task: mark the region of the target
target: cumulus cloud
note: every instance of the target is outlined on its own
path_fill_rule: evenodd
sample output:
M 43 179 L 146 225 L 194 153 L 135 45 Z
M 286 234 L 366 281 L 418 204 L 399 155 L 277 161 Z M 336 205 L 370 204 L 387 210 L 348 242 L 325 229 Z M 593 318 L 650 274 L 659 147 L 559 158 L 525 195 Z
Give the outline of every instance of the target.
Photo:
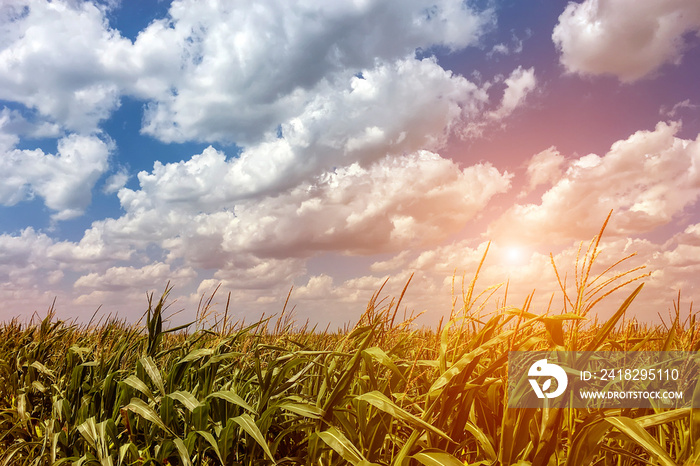
M 492 289 L 479 298 L 472 310 L 472 315 L 493 313 L 506 306 L 520 307 L 531 298 L 529 311 L 539 314 L 562 312 L 567 305 L 554 272 L 548 249 L 535 248 L 525 242 L 494 241 L 475 244 L 470 240 L 462 240 L 424 250 L 410 260 L 396 260 L 395 268 L 381 267 L 390 277 L 384 291 L 389 296 L 398 296 L 410 275 L 414 276 L 402 303 L 409 310 L 426 311 L 425 321 L 434 325 L 454 307 L 458 313 L 462 305 L 465 292 L 485 255 L 476 283 L 474 297 L 484 290 Z M 647 322 L 658 320 L 657 312 L 670 308 L 679 288 L 686 297 L 696 295 L 698 287 L 691 279 L 700 269 L 688 254 L 697 255 L 698 251 L 689 249 L 684 242 L 674 240 L 664 245 L 641 239 L 625 238 L 611 238 L 604 234 L 591 275 L 591 279 L 603 273 L 598 285 L 618 273 L 644 266 L 625 278 L 642 277 L 599 302 L 590 318 L 604 319 L 618 309 L 620 304 L 638 284 L 645 282 L 645 288 L 628 312 L 628 318 L 635 317 Z M 371 275 L 337 284 L 327 279 L 321 281 L 330 296 L 351 298 L 357 281 L 374 286 L 375 292 L 387 277 L 378 275 Z M 573 276 L 577 258 L 581 261 L 578 242 L 571 242 L 552 254 L 560 276 Z M 574 301 L 576 294 L 574 280 L 567 280 L 567 293 Z M 607 268 L 633 253 L 638 253 L 604 274 Z M 599 293 L 592 298 L 588 296 L 589 303 L 603 295 Z M 371 293 L 360 294 L 361 299 L 367 300 Z M 485 301 L 486 297 L 499 285 L 492 296 Z M 512 254 L 517 247 L 518 257 Z
M 35 138 L 48 137 L 55 137 L 60 135 L 60 128 L 55 124 L 39 120 L 35 121 L 31 121 L 24 117 L 21 112 L 4 107 L 0 112 L 0 151 L 4 152 L 14 148 L 19 141 L 21 137 Z
M 390 154 L 439 149 L 456 125 L 477 115 L 489 99 L 484 89 L 441 68 L 434 59 L 414 59 L 415 50 L 439 46 L 454 50 L 473 44 L 494 21 L 492 11 L 474 11 L 458 0 L 395 2 L 367 2 L 341 5 L 310 2 L 295 7 L 271 1 L 249 7 L 197 2 L 196 8 L 186 0 L 173 2 L 166 18 L 155 20 L 131 42 L 109 27 L 104 8 L 85 2 L 14 2 L 2 10 L 2 48 L 0 54 L 0 98 L 22 103 L 58 128 L 91 133 L 118 105 L 121 94 L 148 101 L 143 131 L 166 141 L 206 140 L 233 141 L 246 147 L 240 158 L 224 167 L 223 188 L 204 195 L 209 199 L 219 195 L 226 201 L 283 191 L 325 171 L 357 162 L 366 165 Z M 181 164 L 156 165 L 153 174 L 142 174 L 141 185 L 183 181 L 193 167 L 207 158 L 203 156 Z M 172 199 L 203 192 L 215 185 L 199 177 L 200 185 L 171 183 L 172 194 L 162 184 L 157 191 Z M 509 112 L 523 89 L 527 91 L 526 72 L 508 85 L 505 114 Z M 106 184 L 107 191 L 117 190 L 124 177 L 121 173 Z M 18 133 L 8 132 L 6 147 L 16 142 Z
M 233 250 L 245 248 L 265 256 L 308 255 L 320 250 L 337 250 L 359 254 L 370 254 L 435 242 L 460 229 L 481 211 L 494 195 L 506 191 L 510 184 L 510 174 L 502 174 L 489 164 L 478 164 L 461 170 L 451 161 L 425 150 L 408 156 L 387 158 L 366 169 L 353 165 L 322 177 L 314 184 L 303 184 L 284 196 L 271 197 L 259 202 L 241 205 L 236 211 L 236 219 L 230 225 L 236 229 L 227 235 L 223 247 Z
M 472 121 L 468 121 L 460 131 L 461 135 L 465 138 L 482 136 L 486 128 L 493 125 L 505 126 L 504 120 L 512 114 L 516 109 L 524 104 L 526 97 L 536 89 L 537 83 L 534 67 L 528 69 L 524 69 L 519 65 L 504 81 L 502 76 L 497 76 L 495 82 L 503 81 L 505 88 L 499 106 L 493 110 L 484 112 Z M 491 87 L 492 83 L 487 83 L 485 88 Z
M 305 259 L 292 257 L 279 259 L 275 258 L 259 258 L 252 254 L 239 254 L 235 261 L 227 267 L 219 269 L 215 272 L 213 279 L 201 282 L 210 286 L 221 284 L 224 289 L 231 290 L 251 290 L 269 292 L 278 288 L 287 289 L 299 277 L 306 273 Z
M 4 287 L 12 286 L 20 288 L 27 285 L 31 286 L 33 275 L 39 269 L 50 269 L 56 266 L 55 262 L 46 258 L 46 251 L 52 245 L 52 240 L 45 234 L 36 231 L 32 228 L 26 228 L 17 235 L 4 234 L 0 235 L 0 283 Z
M 676 234 L 674 240 L 681 243 L 690 245 L 695 246 L 700 246 L 700 224 L 693 224 L 686 227 L 684 231 Z
M 181 208 L 181 201 L 148 203 L 157 196 L 123 188 L 120 193 L 126 213 L 120 218 L 96 221 L 79 242 L 62 241 L 48 244 L 42 254 L 74 271 L 89 271 L 76 281 L 76 288 L 93 290 L 82 299 L 85 304 L 107 296 L 95 292 L 126 285 L 122 280 L 145 280 L 150 277 L 154 285 L 169 275 L 188 274 L 195 269 L 215 270 L 214 276 L 201 282 L 200 289 L 209 289 L 218 281 L 230 289 L 267 293 L 288 286 L 306 273 L 305 263 L 308 258 L 327 251 L 337 251 L 353 254 L 373 254 L 399 251 L 403 248 L 419 248 L 433 244 L 462 229 L 467 222 L 477 216 L 494 196 L 509 189 L 511 174 L 500 172 L 489 164 L 479 164 L 461 169 L 453 162 L 427 150 L 403 156 L 388 157 L 365 168 L 356 164 L 327 173 L 279 195 L 240 201 L 229 207 L 209 212 Z M 162 260 L 155 269 L 131 266 L 108 267 L 114 261 L 136 261 L 154 247 L 160 248 Z
M 532 33 L 530 29 L 526 29 L 524 33 L 524 39 L 518 37 L 514 32 L 512 35 L 510 44 L 503 43 L 499 43 L 493 46 L 492 49 L 485 55 L 489 58 L 499 55 L 505 55 L 518 54 L 522 52 L 523 48 L 523 42 L 531 37 Z
M 492 10 L 475 11 L 459 0 L 370 2 L 340 4 L 315 1 L 295 5 L 273 0 L 247 5 L 231 5 L 215 2 L 173 1 L 166 18 L 157 19 L 140 32 L 133 44 L 108 25 L 106 7 L 87 2 L 17 0 L 0 6 L 0 99 L 18 102 L 72 131 L 91 132 L 118 107 L 121 94 L 149 101 L 143 131 L 166 141 L 198 140 L 255 143 L 280 124 L 300 114 L 321 87 L 345 88 L 349 77 L 378 63 L 391 63 L 422 49 L 440 46 L 455 50 L 474 44 L 483 32 L 495 22 Z
M 18 317 L 27 317 L 34 312 L 40 312 L 42 315 L 57 297 L 61 303 L 69 302 L 70 298 L 66 293 L 60 291 L 60 283 L 64 276 L 63 268 L 64 264 L 48 257 L 48 251 L 53 243 L 52 239 L 44 233 L 28 227 L 15 234 L 0 233 L 0 299 L 4 303 L 3 318 Z
M 117 192 L 126 185 L 130 177 L 129 173 L 126 169 L 122 167 L 117 172 L 113 174 L 106 180 L 102 189 L 104 193 L 108 194 L 112 194 Z
M 105 221 L 94 221 L 92 227 L 86 230 L 79 242 L 65 241 L 56 242 L 47 250 L 47 255 L 50 259 L 62 262 L 77 270 L 82 270 L 98 264 L 104 265 L 112 261 L 125 261 L 131 259 L 136 249 L 135 244 L 139 245 L 138 238 L 130 238 L 127 232 L 121 235 L 109 235 L 104 233 L 106 224 L 114 222 L 113 218 Z M 145 247 L 145 243 L 140 244 Z
M 580 4 L 570 2 L 562 14 L 553 32 L 552 38 L 560 53 L 560 60 L 568 72 L 593 75 L 606 74 L 614 75 L 624 82 L 630 82 L 649 75 L 666 63 L 680 64 L 684 50 L 684 34 L 700 31 L 700 3 L 694 0 L 652 1 L 640 2 L 633 0 L 613 0 L 607 1 L 587 0 Z
M 527 167 L 528 187 L 520 195 L 524 195 L 541 185 L 549 183 L 552 184 L 558 181 L 563 173 L 563 166 L 566 160 L 555 147 L 551 147 L 535 155 L 528 162 Z
M 105 291 L 126 291 L 138 288 L 147 289 L 158 288 L 169 281 L 173 284 L 182 285 L 197 275 L 193 269 L 185 267 L 172 270 L 170 265 L 162 262 L 157 262 L 138 268 L 130 266 L 122 267 L 111 267 L 103 273 L 89 273 L 78 278 L 74 284 L 74 288 L 79 289 Z
M 138 175 L 143 192 L 138 202 L 186 202 L 194 208 L 206 210 L 237 200 L 264 194 L 276 194 L 335 167 L 348 166 L 355 162 L 367 165 L 389 154 L 411 153 L 421 149 L 438 148 L 443 144 L 453 125 L 477 111 L 486 96 L 482 91 L 462 77 L 453 76 L 441 68 L 432 60 L 406 60 L 368 72 L 363 78 L 353 77 L 349 89 L 338 93 L 331 89 L 315 98 L 302 114 L 281 126 L 283 137 L 272 139 L 244 150 L 240 157 L 227 161 L 225 155 L 211 148 L 187 161 L 163 165 L 157 161 L 151 174 L 143 172 Z M 136 196 L 124 194 L 123 203 L 135 202 Z
M 695 104 L 691 103 L 690 99 L 686 99 L 675 104 L 670 110 L 666 107 L 662 107 L 659 112 L 662 116 L 670 119 L 674 119 L 679 117 L 679 113 L 686 111 L 691 111 L 700 108 L 700 106 Z
M 204 197 L 195 208 L 188 204 L 189 198 L 157 201 L 163 197 L 154 191 L 122 189 L 119 194 L 126 214 L 119 218 L 95 222 L 79 243 L 59 243 L 52 248 L 52 257 L 74 257 L 86 263 L 99 262 L 116 254 L 128 255 L 155 243 L 167 252 L 168 262 L 183 258 L 189 266 L 219 270 L 217 278 L 246 282 L 242 275 L 292 277 L 301 269 L 299 262 L 284 262 L 290 258 L 307 258 L 324 251 L 342 251 L 355 254 L 370 254 L 433 243 L 460 229 L 483 209 L 493 196 L 509 189 L 511 174 L 500 172 L 489 164 L 479 164 L 461 169 L 453 162 L 428 151 L 420 151 L 406 156 L 389 157 L 364 168 L 357 164 L 338 169 L 301 184 L 282 194 L 245 200 L 211 209 Z M 208 182 L 207 174 L 194 171 L 190 178 L 193 185 Z M 207 149 L 203 155 L 224 164 L 223 154 Z M 276 273 L 265 269 L 262 259 L 271 260 Z M 241 275 L 231 276 L 227 271 L 241 271 Z M 189 185 L 185 185 L 182 192 L 187 193 Z M 202 165 L 217 167 L 216 163 Z
M 47 207 L 57 212 L 51 217 L 55 220 L 64 220 L 81 215 L 90 202 L 92 189 L 99 178 L 107 169 L 111 145 L 93 136 L 82 136 L 73 134 L 59 139 L 57 154 L 46 154 L 41 150 L 24 150 L 12 149 L 4 153 L 0 161 L 0 170 L 5 175 L 0 190 L 0 202 L 4 205 L 13 205 L 38 195 L 42 197 Z
M 527 95 L 535 89 L 536 83 L 534 68 L 525 69 L 519 67 L 512 71 L 509 77 L 505 79 L 505 83 L 506 87 L 499 108 L 493 112 L 490 116 L 495 119 L 502 119 L 508 116 L 520 105 Z
M 164 48 L 162 44 L 180 51 L 181 65 L 187 72 L 170 75 L 162 73 L 157 78 L 164 83 L 157 87 L 175 91 L 155 95 L 146 115 L 144 131 L 165 141 L 200 140 L 227 140 L 247 144 L 258 142 L 262 135 L 301 113 L 318 92 L 329 86 L 339 91 L 346 88 L 348 79 L 358 72 L 374 68 L 377 63 L 389 63 L 414 53 L 415 49 L 437 46 L 459 49 L 474 43 L 486 27 L 493 22 L 492 12 L 474 12 L 461 1 L 451 0 L 430 1 L 414 0 L 408 2 L 376 2 L 346 3 L 308 2 L 292 6 L 285 2 L 269 1 L 258 3 L 255 8 L 186 1 L 174 2 L 171 8 L 169 21 L 155 22 L 136 39 L 135 48 Z
M 103 62 L 103 58 L 117 55 L 119 50 L 129 46 L 130 42 L 108 27 L 102 10 L 90 2 L 48 2 L 31 0 L 19 1 L 4 2 L 0 12 L 0 99 L 21 103 L 71 131 L 90 132 L 118 106 L 120 87 L 113 70 Z
M 700 158 L 700 136 L 695 140 L 686 140 L 675 137 L 680 124 L 659 122 L 653 131 L 638 131 L 625 140 L 617 141 L 604 156 L 590 154 L 571 161 L 560 179 L 542 196 L 540 204 L 516 204 L 489 227 L 488 236 L 505 237 L 517 235 L 535 243 L 544 241 L 565 242 L 573 238 L 584 239 L 592 235 L 610 210 L 616 210 L 614 221 L 608 229 L 609 233 L 625 235 L 647 232 L 670 221 L 687 207 L 695 203 L 700 193 L 700 174 L 697 169 Z

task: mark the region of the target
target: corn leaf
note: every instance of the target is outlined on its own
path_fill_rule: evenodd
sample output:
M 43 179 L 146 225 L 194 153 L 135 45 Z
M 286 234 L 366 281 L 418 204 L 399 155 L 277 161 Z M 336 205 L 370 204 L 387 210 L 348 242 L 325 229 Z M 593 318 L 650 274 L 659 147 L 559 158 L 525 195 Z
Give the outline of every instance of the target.
M 417 417 L 409 413 L 395 404 L 379 391 L 373 391 L 356 397 L 357 401 L 365 401 L 378 409 L 406 422 L 412 426 L 432 432 L 440 436 L 449 441 L 452 441 L 446 433 Z
M 359 450 L 339 431 L 334 427 L 331 428 L 323 432 L 318 432 L 317 435 L 322 440 L 342 457 L 346 461 L 356 466 L 362 461 L 366 461 Z
M 188 391 L 182 390 L 178 390 L 167 395 L 167 397 L 171 398 L 178 401 L 184 405 L 191 413 L 195 408 L 201 404 L 194 395 Z
M 613 417 L 605 418 L 606 421 L 650 453 L 658 457 L 659 461 L 665 466 L 673 466 L 676 464 L 660 444 L 645 430 L 633 419 L 621 416 L 619 417 Z
M 247 413 L 231 419 L 234 423 L 235 422 L 246 432 L 261 446 L 268 457 L 275 465 L 276 463 L 272 454 L 262 434 L 252 418 Z
M 256 410 L 248 404 L 239 396 L 233 391 L 228 391 L 224 390 L 220 391 L 214 392 L 208 395 L 205 399 L 215 398 L 219 398 L 241 407 L 255 414 Z
M 124 408 L 129 410 L 149 421 L 155 424 L 169 434 L 174 436 L 174 433 L 166 426 L 152 407 L 151 407 L 142 400 L 138 398 L 132 398 L 131 402 Z
M 464 466 L 464 463 L 452 455 L 443 451 L 435 450 L 424 450 L 411 457 L 426 466 Z

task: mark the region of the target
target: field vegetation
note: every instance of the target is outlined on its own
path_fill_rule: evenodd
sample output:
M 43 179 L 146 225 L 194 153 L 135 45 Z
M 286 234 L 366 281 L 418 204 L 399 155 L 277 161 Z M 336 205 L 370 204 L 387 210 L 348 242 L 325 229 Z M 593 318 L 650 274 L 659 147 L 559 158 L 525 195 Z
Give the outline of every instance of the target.
M 225 308 L 215 316 L 211 297 L 202 303 L 196 323 L 171 329 L 167 327 L 168 287 L 159 299 L 151 296 L 142 326 L 113 319 L 94 325 L 58 321 L 52 308 L 44 318 L 25 324 L 13 319 L 0 325 L 0 465 L 285 465 L 572 465 L 700 465 L 700 409 L 507 409 L 507 359 L 509 350 L 700 350 L 695 313 L 682 319 L 678 301 L 667 322 L 651 327 L 624 318 L 643 284 L 644 270 L 635 269 L 618 272 L 625 258 L 598 274 L 590 273 L 599 251 L 600 232 L 576 262 L 570 283 L 558 272 L 564 305 L 561 309 L 531 309 L 531 296 L 517 308 L 497 303 L 493 295 L 507 290 L 507 285 L 477 290 L 478 271 L 456 293 L 452 314 L 437 328 L 416 328 L 413 318 L 402 319 L 401 297 L 382 300 L 378 290 L 355 326 L 335 331 L 298 327 L 290 311 L 250 324 L 230 321 Z M 599 322 L 595 317 L 595 305 L 619 287 L 627 288 L 627 297 L 609 319 Z

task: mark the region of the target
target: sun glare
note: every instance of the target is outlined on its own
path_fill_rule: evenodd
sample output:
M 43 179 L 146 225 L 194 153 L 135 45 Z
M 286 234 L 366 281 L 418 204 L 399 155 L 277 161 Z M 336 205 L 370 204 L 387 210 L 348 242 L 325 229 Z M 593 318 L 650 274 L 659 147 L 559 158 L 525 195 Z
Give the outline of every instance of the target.
M 521 247 L 515 246 L 509 246 L 504 249 L 504 262 L 509 265 L 518 265 L 522 264 L 525 256 L 524 252 Z

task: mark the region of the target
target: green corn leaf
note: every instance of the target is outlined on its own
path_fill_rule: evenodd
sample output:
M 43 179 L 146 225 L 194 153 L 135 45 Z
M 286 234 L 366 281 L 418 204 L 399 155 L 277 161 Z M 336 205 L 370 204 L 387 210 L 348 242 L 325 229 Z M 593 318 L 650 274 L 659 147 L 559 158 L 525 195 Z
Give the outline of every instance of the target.
M 223 390 L 221 391 L 213 392 L 206 397 L 206 399 L 215 398 L 219 398 L 241 407 L 253 413 L 256 413 L 255 409 L 248 404 L 239 396 L 233 391 L 227 390 Z
M 564 346 L 565 342 L 563 328 L 563 324 L 565 321 L 576 320 L 585 320 L 585 317 L 570 313 L 551 316 L 547 316 L 542 319 L 548 335 L 553 343 L 559 346 Z
M 443 451 L 430 449 L 422 451 L 412 456 L 417 461 L 426 466 L 463 466 L 465 464 L 452 455 Z
M 97 433 L 96 425 L 94 417 L 91 417 L 77 427 L 82 436 L 83 436 L 92 448 L 97 449 L 96 441 Z
M 218 435 L 218 442 L 219 450 L 223 459 L 224 464 L 228 464 L 228 458 L 231 452 L 231 450 L 237 439 L 236 438 L 237 431 L 239 427 L 236 423 L 232 422 L 228 422 Z
M 188 391 L 178 390 L 167 395 L 167 397 L 171 398 L 180 402 L 191 412 L 198 406 L 201 404 L 194 395 Z
M 170 435 L 174 436 L 174 433 L 166 426 L 152 407 L 151 407 L 142 400 L 138 398 L 132 398 L 131 402 L 124 408 L 129 410 L 149 421 L 155 424 Z
M 383 394 L 377 391 L 373 391 L 356 397 L 356 400 L 367 402 L 378 409 L 406 422 L 414 427 L 420 428 L 434 433 L 449 441 L 452 441 L 448 435 L 439 429 L 402 409 L 395 404 Z
M 57 447 L 59 439 L 60 433 L 54 433 L 52 436 L 51 451 L 50 449 L 51 459 L 51 464 L 54 464 L 56 461 L 57 451 Z
M 471 422 L 467 421 L 464 426 L 465 430 L 472 434 L 474 436 L 484 452 L 488 457 L 490 461 L 495 462 L 497 458 L 495 450 L 493 446 L 485 433 Z
M 214 350 L 207 348 L 201 348 L 192 351 L 186 356 L 178 361 L 179 364 L 184 364 L 189 362 L 193 362 L 197 360 L 214 354 Z
M 209 414 L 209 407 L 210 407 L 208 403 L 202 403 L 195 408 L 192 412 L 192 416 L 191 416 L 193 427 L 194 425 L 195 430 L 202 431 L 208 429 L 210 417 Z
M 443 388 L 456 376 L 460 373 L 476 358 L 487 351 L 492 347 L 500 344 L 510 339 L 515 331 L 508 330 L 490 339 L 475 349 L 464 355 L 454 364 L 437 378 L 430 388 L 428 392 L 429 397 L 438 395 Z M 521 332 L 538 322 L 541 318 L 537 317 L 524 322 L 520 326 Z
M 165 395 L 165 389 L 162 377 L 161 376 L 160 371 L 153 360 L 149 355 L 148 357 L 142 358 L 140 362 L 151 379 L 162 395 Z
M 134 459 L 139 457 L 138 450 L 134 443 L 130 442 L 123 445 L 119 448 L 118 461 L 118 465 L 121 466 L 127 454 L 128 454 Z
M 53 378 L 55 372 L 51 370 L 38 361 L 35 361 L 30 364 L 30 367 L 32 367 L 36 369 L 43 374 Z
M 452 325 L 454 321 L 450 320 L 446 324 L 444 328 L 441 333 L 440 340 L 438 355 L 438 360 L 434 362 L 436 362 L 440 370 L 440 373 L 444 373 L 447 369 L 447 351 L 449 340 L 449 329 Z
M 346 461 L 356 466 L 362 461 L 366 461 L 359 450 L 339 431 L 334 427 L 331 428 L 323 432 L 317 432 L 318 437 L 341 456 Z
M 647 428 L 657 426 L 663 424 L 680 420 L 687 418 L 691 412 L 691 408 L 679 408 L 671 410 L 635 418 L 635 421 L 643 428 Z
M 221 462 L 221 464 L 224 464 L 224 460 L 222 459 L 221 454 L 219 450 L 218 445 L 214 438 L 212 434 L 206 431 L 199 430 L 196 433 L 206 440 L 215 452 L 217 456 Z
M 593 458 L 600 450 L 600 442 L 611 427 L 601 419 L 582 428 L 578 429 L 573 441 L 567 457 L 566 466 L 573 466 L 586 465 L 590 464 Z
M 182 439 L 178 438 L 174 438 L 173 442 L 177 449 L 182 463 L 186 466 L 193 466 L 187 449 Z
M 307 403 L 294 402 L 286 401 L 288 402 L 283 402 L 277 405 L 277 407 L 294 413 L 306 417 L 316 419 L 320 419 L 323 415 L 323 410 L 314 405 Z
M 114 466 L 109 451 L 109 446 L 112 441 L 116 442 L 116 427 L 113 421 L 110 419 L 97 424 L 97 438 L 96 438 L 98 446 L 97 451 L 101 466 Z
M 275 465 L 276 463 L 268 445 L 258 427 L 250 416 L 247 413 L 240 416 L 230 419 L 237 424 L 257 442 L 263 449 L 266 454 Z
M 130 375 L 126 380 L 125 378 L 124 383 L 130 386 L 140 392 L 144 394 L 150 400 L 155 400 L 155 396 L 144 382 L 139 378 L 135 375 Z
M 405 377 L 393 361 L 381 348 L 377 347 L 372 347 L 365 350 L 364 349 L 364 353 L 368 354 L 374 359 L 389 369 L 401 378 L 405 382 Z

